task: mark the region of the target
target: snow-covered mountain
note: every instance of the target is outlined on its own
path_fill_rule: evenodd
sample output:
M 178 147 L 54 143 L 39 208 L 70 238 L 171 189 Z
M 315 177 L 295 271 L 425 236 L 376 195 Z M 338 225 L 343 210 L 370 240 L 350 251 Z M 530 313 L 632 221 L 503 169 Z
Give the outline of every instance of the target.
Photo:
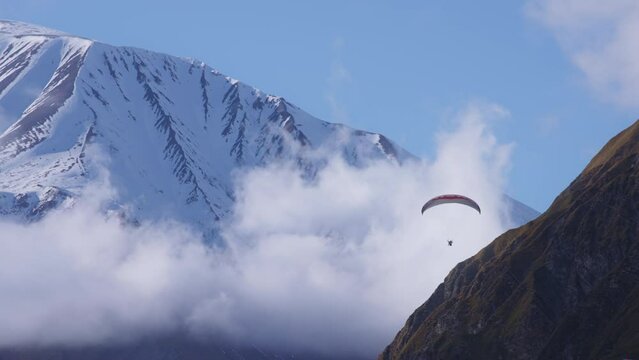
M 53 30 L 12 21 L 0 21 L 0 214 L 33 220 L 41 217 L 47 210 L 66 202 L 71 203 L 91 182 L 100 177 L 100 168 L 107 169 L 111 183 L 118 193 L 117 204 L 128 205 L 120 210 L 131 220 L 171 216 L 212 234 L 216 221 L 228 214 L 233 203 L 232 174 L 235 169 L 267 164 L 278 159 L 292 160 L 311 176 L 326 159 L 314 150 L 325 147 L 343 156 L 350 165 L 359 166 L 375 158 L 401 163 L 413 156 L 382 135 L 349 128 L 317 119 L 280 97 L 270 95 L 222 74 L 201 62 L 128 47 L 116 47 Z M 523 223 L 536 215 L 535 211 L 515 202 L 516 222 Z

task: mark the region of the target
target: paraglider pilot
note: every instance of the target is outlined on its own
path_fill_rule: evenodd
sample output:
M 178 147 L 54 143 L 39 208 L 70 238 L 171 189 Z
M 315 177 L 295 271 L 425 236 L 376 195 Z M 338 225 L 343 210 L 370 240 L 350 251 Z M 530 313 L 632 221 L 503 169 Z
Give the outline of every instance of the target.
M 441 195 L 433 198 L 424 204 L 421 210 L 422 216 L 425 211 L 432 207 L 444 204 L 460 204 L 468 206 L 476 210 L 481 214 L 481 210 L 478 204 L 473 200 L 467 197 L 462 195 L 452 194 L 447 194 L 445 195 Z M 448 246 L 453 246 L 453 240 L 447 240 Z

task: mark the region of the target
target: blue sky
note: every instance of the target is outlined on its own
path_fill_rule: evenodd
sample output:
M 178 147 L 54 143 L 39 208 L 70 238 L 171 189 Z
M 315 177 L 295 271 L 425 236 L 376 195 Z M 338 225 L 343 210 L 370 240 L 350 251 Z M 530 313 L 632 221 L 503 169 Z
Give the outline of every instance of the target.
M 632 53 L 623 52 L 634 40 L 637 7 L 632 1 L 618 0 L 602 4 L 593 0 L 467 1 L 344 1 L 246 1 L 148 1 L 0 0 L 0 18 L 30 22 L 116 45 L 128 45 L 201 60 L 227 74 L 275 95 L 280 95 L 319 118 L 385 134 L 418 156 L 433 157 L 435 132 L 450 129 L 453 116 L 469 103 L 497 104 L 507 110 L 510 115 L 490 122 L 500 142 L 515 144 L 508 184 L 509 194 L 541 211 L 565 188 L 609 138 L 635 121 L 639 100 L 633 101 L 639 74 Z

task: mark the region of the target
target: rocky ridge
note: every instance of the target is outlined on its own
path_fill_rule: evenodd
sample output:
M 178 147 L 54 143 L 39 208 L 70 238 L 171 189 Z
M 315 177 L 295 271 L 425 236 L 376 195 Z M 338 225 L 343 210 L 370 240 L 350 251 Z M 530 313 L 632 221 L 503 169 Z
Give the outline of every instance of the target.
M 379 357 L 380 360 L 401 359 L 614 359 L 639 358 L 639 121 L 611 140 L 593 159 L 585 169 L 539 218 L 521 227 L 506 232 L 474 256 L 456 266 L 427 301 L 412 314 L 394 340 Z

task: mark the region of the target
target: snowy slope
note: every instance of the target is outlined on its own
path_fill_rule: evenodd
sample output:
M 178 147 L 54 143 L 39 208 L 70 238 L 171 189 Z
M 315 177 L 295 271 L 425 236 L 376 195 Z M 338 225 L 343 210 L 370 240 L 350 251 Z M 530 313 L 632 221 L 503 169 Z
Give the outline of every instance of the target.
M 233 201 L 232 172 L 239 168 L 268 164 L 277 159 L 291 159 L 311 176 L 326 159 L 313 151 L 323 147 L 342 155 L 352 166 L 359 166 L 375 158 L 401 163 L 413 156 L 382 135 L 353 129 L 317 119 L 280 97 L 269 95 L 224 75 L 200 62 L 128 47 L 116 47 L 32 25 L 0 20 L 0 214 L 33 220 L 40 217 L 49 209 L 72 202 L 89 183 L 101 177 L 100 167 L 106 168 L 117 195 L 112 206 L 128 205 L 120 209 L 129 220 L 170 217 L 187 222 L 207 233 L 214 233 L 215 222 L 229 213 Z M 519 224 L 527 219 L 515 219 Z

